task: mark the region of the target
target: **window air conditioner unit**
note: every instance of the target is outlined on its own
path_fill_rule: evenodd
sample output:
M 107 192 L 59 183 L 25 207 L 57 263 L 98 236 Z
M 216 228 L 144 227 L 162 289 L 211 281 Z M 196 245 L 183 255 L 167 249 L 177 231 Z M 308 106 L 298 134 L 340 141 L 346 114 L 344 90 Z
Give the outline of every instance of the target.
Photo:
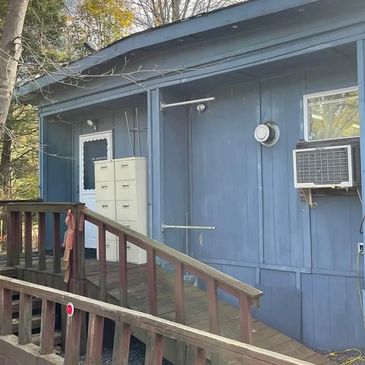
M 294 175 L 294 184 L 295 188 L 311 189 L 322 188 L 348 188 L 358 186 L 360 182 L 360 169 L 359 144 L 347 145 L 325 146 L 310 148 L 297 149 L 293 151 Z

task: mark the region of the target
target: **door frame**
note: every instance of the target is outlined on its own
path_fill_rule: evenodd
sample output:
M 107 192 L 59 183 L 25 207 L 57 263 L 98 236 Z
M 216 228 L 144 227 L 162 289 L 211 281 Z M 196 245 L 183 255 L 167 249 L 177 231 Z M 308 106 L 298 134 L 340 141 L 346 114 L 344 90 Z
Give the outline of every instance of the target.
M 98 132 L 81 135 L 79 135 L 79 199 L 83 195 L 92 195 L 96 192 L 92 189 L 83 189 L 84 171 L 84 159 L 83 146 L 85 142 L 94 141 L 105 139 L 107 140 L 107 160 L 112 160 L 113 148 L 112 130 L 107 131 Z

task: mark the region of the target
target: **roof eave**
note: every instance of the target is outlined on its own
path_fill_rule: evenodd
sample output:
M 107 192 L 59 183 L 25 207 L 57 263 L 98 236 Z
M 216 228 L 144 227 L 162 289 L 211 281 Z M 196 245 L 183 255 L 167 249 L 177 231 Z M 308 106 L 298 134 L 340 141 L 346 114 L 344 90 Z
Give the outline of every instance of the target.
M 64 79 L 81 73 L 91 68 L 106 62 L 112 59 L 142 48 L 152 46 L 188 36 L 196 33 L 200 33 L 267 15 L 316 2 L 320 0 L 278 0 L 274 1 L 260 0 L 246 2 L 240 5 L 205 14 L 198 16 L 162 27 L 141 32 L 116 42 L 96 53 L 75 62 L 70 66 L 63 68 L 59 71 L 44 76 L 20 86 L 16 91 L 16 97 L 22 99 L 26 96 L 39 90 L 47 87 Z M 245 11 L 238 11 L 241 7 Z

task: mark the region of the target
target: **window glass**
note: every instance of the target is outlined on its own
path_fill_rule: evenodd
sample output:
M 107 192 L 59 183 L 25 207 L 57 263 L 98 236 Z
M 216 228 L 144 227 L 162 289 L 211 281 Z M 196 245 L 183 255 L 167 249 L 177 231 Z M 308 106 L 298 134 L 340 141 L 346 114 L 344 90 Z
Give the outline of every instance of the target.
M 95 174 L 94 161 L 105 160 L 107 159 L 107 139 L 99 139 L 101 140 L 86 141 L 83 146 L 84 150 L 84 180 L 83 184 L 84 186 L 84 190 L 91 190 L 95 189 Z
M 305 107 L 308 109 L 306 114 L 307 118 L 308 140 L 313 140 L 330 139 L 352 137 L 359 136 L 360 132 L 359 117 L 359 103 L 357 90 L 344 90 L 342 91 L 335 91 L 332 93 L 327 93 L 320 95 L 308 96 L 305 98 L 306 102 Z

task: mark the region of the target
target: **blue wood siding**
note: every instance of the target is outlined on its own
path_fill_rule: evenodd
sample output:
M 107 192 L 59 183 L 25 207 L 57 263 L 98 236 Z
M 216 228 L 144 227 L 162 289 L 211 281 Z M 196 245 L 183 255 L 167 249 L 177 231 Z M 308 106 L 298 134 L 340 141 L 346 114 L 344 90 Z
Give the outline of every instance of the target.
M 165 131 L 163 140 L 165 157 L 171 163 L 180 161 L 174 175 L 185 181 L 184 164 L 184 130 L 187 118 L 191 126 L 191 148 L 192 173 L 192 224 L 217 225 L 216 232 L 195 232 L 190 234 L 191 255 L 242 280 L 262 288 L 265 294 L 261 308 L 254 312 L 257 316 L 275 327 L 315 348 L 326 350 L 342 348 L 353 345 L 363 347 L 365 335 L 357 289 L 362 287 L 362 262 L 357 273 L 357 242 L 361 241 L 359 226 L 361 219 L 361 205 L 358 196 L 315 196 L 318 207 L 312 210 L 300 199 L 298 190 L 293 187 L 292 151 L 303 136 L 303 117 L 302 100 L 303 94 L 357 85 L 354 55 L 346 58 L 334 58 L 330 65 L 321 65 L 282 75 L 278 74 L 266 79 L 243 83 L 227 81 L 227 85 L 212 82 L 208 90 L 197 83 L 180 95 L 175 95 L 174 101 L 214 95 L 216 100 L 208 104 L 206 112 L 198 113 L 193 105 L 187 111 L 164 114 L 161 118 Z M 253 137 L 254 128 L 261 121 L 273 121 L 280 126 L 280 140 L 273 148 L 259 147 Z M 185 210 L 187 206 L 171 199 L 171 191 L 166 187 L 164 220 L 168 221 Z M 176 236 L 165 236 L 165 242 L 175 247 Z M 165 169 L 164 184 L 172 185 L 171 178 Z M 182 133 L 179 144 L 174 139 L 173 133 Z M 182 188 L 181 197 L 187 194 Z M 341 327 L 346 334 L 342 336 Z
M 43 138 L 41 152 L 43 156 L 44 172 L 43 176 L 45 188 L 42 195 L 42 198 L 47 201 L 70 201 L 72 198 L 71 169 L 73 158 L 72 129 L 70 125 L 66 123 L 56 121 L 52 119 L 48 120 L 46 119 L 44 123 Z
M 188 155 L 187 151 L 188 141 L 188 109 L 184 106 L 177 109 L 167 109 L 161 113 L 161 120 L 163 131 L 163 178 L 164 188 L 163 219 L 164 223 L 172 225 L 185 225 L 186 221 L 186 213 L 189 212 L 189 184 L 187 167 L 188 165 Z M 163 240 L 170 243 L 171 246 L 183 252 L 186 251 L 185 230 L 166 230 L 163 236 Z M 165 103 L 171 102 L 180 96 L 176 95 L 172 92 L 165 91 L 162 96 Z

